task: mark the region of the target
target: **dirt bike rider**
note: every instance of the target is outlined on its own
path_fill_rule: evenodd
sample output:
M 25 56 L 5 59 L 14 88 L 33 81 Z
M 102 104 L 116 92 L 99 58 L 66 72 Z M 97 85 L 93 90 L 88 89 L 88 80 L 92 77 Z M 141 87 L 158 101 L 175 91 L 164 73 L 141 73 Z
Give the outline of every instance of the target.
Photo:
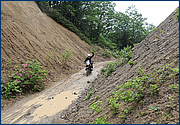
M 87 65 L 89 62 L 91 66 L 91 70 L 93 70 L 93 62 L 92 64 L 91 59 L 94 55 L 94 52 L 91 53 L 93 53 L 92 57 L 91 54 L 88 54 L 88 56 L 85 60 L 84 63 L 86 63 L 86 69 L 84 70 L 87 70 L 88 65 Z

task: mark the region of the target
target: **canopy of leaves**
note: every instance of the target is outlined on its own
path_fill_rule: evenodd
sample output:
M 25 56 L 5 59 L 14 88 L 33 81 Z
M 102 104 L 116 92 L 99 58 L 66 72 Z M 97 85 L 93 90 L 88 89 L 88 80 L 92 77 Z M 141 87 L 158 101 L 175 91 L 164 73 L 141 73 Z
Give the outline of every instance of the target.
M 115 49 L 120 50 L 128 45 L 133 46 L 133 44 L 141 42 L 153 29 L 155 26 L 146 22 L 144 22 L 148 19 L 143 17 L 142 16 L 133 5 L 127 8 L 126 12 L 124 13 L 115 11 L 114 8 L 117 5 L 111 1 L 44 1 L 40 1 L 38 5 L 42 8 L 42 3 L 47 4 L 44 6 L 49 6 L 49 8 L 44 12 L 48 13 L 50 10 L 59 14 L 51 14 L 47 15 L 50 16 L 57 22 L 74 32 L 86 41 L 86 42 L 101 46 L 101 47 L 113 50 Z M 85 36 L 82 35 L 83 32 Z

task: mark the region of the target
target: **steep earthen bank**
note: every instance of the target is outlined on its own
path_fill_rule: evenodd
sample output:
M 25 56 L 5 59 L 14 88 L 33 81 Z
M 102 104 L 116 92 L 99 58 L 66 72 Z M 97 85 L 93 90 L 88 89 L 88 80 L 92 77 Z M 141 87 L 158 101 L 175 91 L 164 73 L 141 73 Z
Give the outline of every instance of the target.
M 88 53 L 90 53 L 90 46 L 85 42 L 80 39 L 77 35 L 58 24 L 50 18 L 44 13 L 43 14 L 34 1 L 1 1 L 1 58 L 11 59 L 13 65 L 19 64 L 22 59 L 26 61 L 32 59 L 37 59 L 40 64 L 46 69 L 54 71 L 54 75 L 63 77 L 69 74 L 72 74 L 80 70 L 80 68 L 83 68 L 84 66 L 83 62 Z M 61 64 L 58 63 L 58 60 L 54 59 L 53 55 L 57 56 L 59 53 L 60 55 L 67 50 L 71 50 L 72 52 L 68 62 L 68 70 L 61 68 Z M 2 70 L 2 77 L 4 72 Z M 48 54 L 50 57 L 48 60 Z M 6 59 L 6 63 L 8 63 Z
M 1 1 L 1 65 L 1 81 L 6 82 L 10 74 L 8 71 L 10 70 L 9 59 L 11 60 L 11 67 L 20 64 L 23 59 L 24 64 L 28 60 L 32 59 L 36 59 L 40 63 L 44 70 L 52 71 L 52 75 L 46 80 L 45 84 L 47 88 L 52 86 L 54 82 L 57 82 L 64 78 L 68 77 L 84 68 L 84 60 L 87 55 L 91 51 L 92 47 L 85 42 L 81 40 L 78 36 L 57 23 L 50 18 L 38 8 L 37 4 L 33 1 Z M 59 55 L 63 55 L 61 54 L 66 51 L 71 51 L 71 55 L 67 63 L 66 68 L 62 68 L 62 65 L 58 56 Z M 1 100 L 1 108 L 5 108 L 16 100 L 20 100 L 17 98 L 15 99 L 11 99 L 11 101 L 7 100 Z M 99 61 L 103 61 L 104 59 L 95 55 L 94 61 L 98 62 Z

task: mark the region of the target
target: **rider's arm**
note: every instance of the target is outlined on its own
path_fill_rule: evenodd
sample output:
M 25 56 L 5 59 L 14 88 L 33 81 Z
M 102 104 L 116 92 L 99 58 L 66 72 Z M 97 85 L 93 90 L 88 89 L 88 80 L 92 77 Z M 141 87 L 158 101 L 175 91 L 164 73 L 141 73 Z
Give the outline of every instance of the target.
M 91 57 L 91 59 L 94 55 L 94 52 L 92 52 L 93 54 Z

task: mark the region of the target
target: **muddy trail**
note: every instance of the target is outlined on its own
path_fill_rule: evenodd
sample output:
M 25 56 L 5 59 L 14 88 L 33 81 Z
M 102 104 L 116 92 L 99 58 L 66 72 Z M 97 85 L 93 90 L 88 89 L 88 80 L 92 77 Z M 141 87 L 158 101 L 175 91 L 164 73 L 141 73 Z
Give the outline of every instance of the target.
M 62 110 L 66 109 L 72 102 L 74 100 L 77 98 L 80 98 L 81 93 L 87 88 L 89 87 L 89 83 L 93 82 L 97 77 L 97 76 L 100 72 L 100 69 L 108 62 L 102 62 L 98 63 L 95 63 L 93 73 L 88 76 L 85 75 L 85 71 L 84 69 L 79 72 L 72 75 L 69 79 L 65 79 L 61 81 L 54 83 L 54 85 L 50 88 L 39 93 L 34 94 L 18 102 L 17 102 L 7 109 L 1 111 L 1 123 L 4 124 L 27 124 L 38 123 L 42 121 L 48 117 L 51 117 Z

